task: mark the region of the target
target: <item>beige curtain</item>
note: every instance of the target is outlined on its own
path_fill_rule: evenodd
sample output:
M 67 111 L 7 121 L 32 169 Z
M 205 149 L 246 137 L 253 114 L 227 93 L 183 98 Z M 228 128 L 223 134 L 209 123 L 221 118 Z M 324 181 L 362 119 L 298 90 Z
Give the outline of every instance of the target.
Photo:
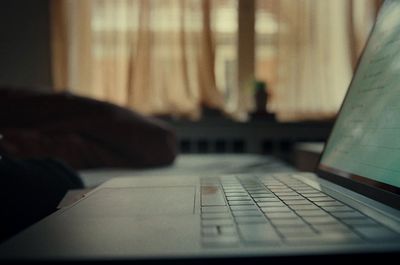
M 362 49 L 374 20 L 377 6 L 376 0 L 334 0 L 330 1 L 312 0 L 286 0 L 274 1 L 273 9 L 277 18 L 279 28 L 277 34 L 277 80 L 274 87 L 271 87 L 271 96 L 268 109 L 277 114 L 278 118 L 283 121 L 329 118 L 334 116 L 339 108 L 347 89 L 353 73 L 353 67 Z
M 146 114 L 169 114 L 196 119 L 201 115 L 202 105 L 220 109 L 238 117 L 250 98 L 241 96 L 244 92 L 238 90 L 236 67 L 237 58 L 231 54 L 236 48 L 235 21 L 223 22 L 227 11 L 215 12 L 221 6 L 233 6 L 231 12 L 235 10 L 235 1 L 226 0 L 51 0 L 52 26 L 53 72 L 54 84 L 57 90 L 67 89 L 75 93 L 106 100 L 131 108 Z M 267 109 L 277 114 L 278 119 L 284 121 L 329 118 L 335 115 L 343 99 L 352 75 L 359 54 L 364 44 L 374 20 L 379 0 L 257 0 L 269 6 L 278 28 L 273 38 L 275 47 L 271 65 L 267 65 L 271 72 L 262 75 L 268 78 L 270 96 Z M 218 29 L 228 27 L 227 31 L 218 34 Z M 218 25 L 213 24 L 219 16 Z
M 53 87 L 57 90 L 62 90 L 68 86 L 68 56 L 67 31 L 66 6 L 64 1 L 50 1 L 51 31 L 52 63 L 52 71 Z
M 214 71 L 214 42 L 210 24 L 210 0 L 56 0 L 52 1 L 53 24 L 53 72 L 55 86 L 60 89 L 66 87 L 71 91 L 79 94 L 107 100 L 129 107 L 146 114 L 170 114 L 195 118 L 200 116 L 202 105 L 220 109 L 224 108 L 223 96 L 216 86 Z
M 56 90 L 63 90 L 68 89 L 73 91 L 78 88 L 85 89 L 86 93 L 91 93 L 92 73 L 92 47 L 91 14 L 91 4 L 90 0 L 69 1 L 56 0 L 50 2 L 52 24 L 51 22 L 52 40 L 52 60 L 53 80 L 54 86 Z

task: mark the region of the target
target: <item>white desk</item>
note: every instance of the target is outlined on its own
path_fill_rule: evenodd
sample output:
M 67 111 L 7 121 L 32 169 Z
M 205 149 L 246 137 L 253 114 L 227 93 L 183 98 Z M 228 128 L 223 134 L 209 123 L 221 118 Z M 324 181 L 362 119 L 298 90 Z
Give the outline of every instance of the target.
M 80 171 L 80 174 L 86 188 L 88 188 L 96 186 L 114 177 L 155 176 L 177 176 L 181 175 L 188 176 L 214 176 L 223 174 L 240 173 L 269 173 L 287 171 L 295 171 L 292 167 L 272 157 L 252 154 L 184 154 L 178 156 L 174 164 L 170 166 L 166 167 L 146 169 L 101 169 Z

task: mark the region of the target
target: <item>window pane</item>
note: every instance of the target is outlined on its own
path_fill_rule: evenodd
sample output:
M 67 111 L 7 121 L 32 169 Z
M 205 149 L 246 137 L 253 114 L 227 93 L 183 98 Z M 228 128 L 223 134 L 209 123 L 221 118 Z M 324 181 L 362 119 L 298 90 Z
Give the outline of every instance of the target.
M 256 45 L 255 49 L 256 55 L 256 65 L 255 69 L 256 79 L 266 82 L 268 87 L 273 88 L 277 81 L 277 55 L 278 57 L 277 48 L 277 35 L 279 28 L 277 13 L 277 1 L 263 0 L 258 0 L 256 3 Z
M 238 17 L 237 10 L 238 0 L 211 0 L 212 8 L 212 28 L 215 40 L 215 71 L 217 87 L 225 96 L 225 100 L 228 106 L 231 104 L 235 104 L 237 89 L 237 76 L 236 72 L 237 56 L 237 39 Z
M 356 60 L 364 44 L 374 18 L 377 5 L 375 0 L 305 0 L 301 1 L 285 0 L 257 0 L 256 5 L 256 76 L 258 80 L 266 81 L 270 97 L 267 108 L 277 114 L 278 120 L 296 120 L 334 118 L 340 106 L 352 76 Z

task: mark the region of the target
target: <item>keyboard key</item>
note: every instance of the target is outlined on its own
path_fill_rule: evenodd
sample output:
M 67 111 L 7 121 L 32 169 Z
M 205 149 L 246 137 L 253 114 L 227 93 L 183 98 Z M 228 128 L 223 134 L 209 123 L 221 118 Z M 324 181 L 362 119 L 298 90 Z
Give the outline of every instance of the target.
M 238 225 L 238 229 L 243 240 L 247 243 L 276 243 L 280 242 L 280 238 L 271 224 L 267 223 L 263 223 L 265 224 L 240 224 Z
M 230 203 L 228 204 L 232 206 L 241 205 L 254 205 L 254 203 L 251 199 L 250 201 L 231 201 L 227 202 Z
M 287 186 L 282 184 L 267 184 L 266 187 L 271 190 L 273 190 L 286 189 L 287 191 Z
M 340 223 L 336 219 L 330 216 L 321 216 L 323 217 L 318 216 L 314 216 L 312 217 L 303 217 L 304 220 L 309 223 L 313 225 L 316 224 L 331 224 Z
M 229 213 L 229 212 L 214 212 L 209 213 L 202 213 L 201 218 L 204 219 L 229 219 L 231 217 Z
M 293 193 L 294 191 L 286 186 L 276 187 L 270 187 L 272 186 L 269 187 L 267 188 L 275 193 L 277 192 L 278 193 L 284 193 L 288 192 L 289 193 Z
M 255 187 L 253 188 L 247 188 L 247 191 L 250 192 L 260 192 L 260 191 L 264 192 L 267 190 L 263 187 Z
M 234 193 L 247 194 L 247 192 L 243 189 L 224 189 L 224 193 L 227 194 L 227 193 L 229 194 Z
M 217 228 L 217 226 L 212 226 L 208 227 L 203 227 L 202 230 L 202 234 L 208 236 L 216 236 L 220 233 L 219 232 Z
M 292 211 L 289 207 L 285 206 L 281 206 L 283 207 L 261 207 L 261 210 L 266 214 L 276 212 L 292 212 Z
M 265 188 L 261 185 L 255 182 L 248 183 L 244 183 L 243 181 L 242 185 L 244 188 L 249 189 L 261 189 L 265 190 Z
M 317 210 L 296 210 L 296 213 L 301 216 L 303 217 L 312 216 L 328 216 L 330 215 L 326 212 L 320 209 L 315 209 Z
M 241 179 L 241 183 L 243 186 L 250 187 L 259 187 L 261 186 L 259 182 L 257 182 L 252 176 L 251 178 Z
M 307 198 L 311 201 L 316 202 L 324 202 L 335 201 L 334 199 L 328 196 L 322 196 L 320 197 L 311 197 Z
M 321 197 L 326 195 L 318 191 L 313 191 L 305 192 L 297 190 L 295 190 L 296 192 L 302 196 L 307 198 L 314 197 Z
M 260 207 L 280 207 L 285 206 L 285 204 L 279 201 L 277 202 L 259 202 L 256 204 Z
M 236 223 L 240 224 L 249 223 L 265 223 L 268 221 L 262 216 L 239 216 L 235 218 Z
M 233 211 L 232 213 L 235 217 L 242 216 L 259 216 L 263 217 L 263 214 L 258 210 L 247 210 L 245 211 Z
M 271 192 L 264 190 L 260 191 L 257 191 L 249 192 L 249 194 L 254 195 L 258 195 L 261 194 L 259 195 L 267 194 L 271 194 Z
M 350 212 L 354 211 L 353 209 L 347 206 L 343 205 L 344 206 L 324 206 L 320 207 L 322 208 L 326 211 L 331 212 L 343 212 L 350 211 Z
M 223 189 L 226 191 L 244 191 L 244 188 L 240 185 L 222 185 Z
M 209 206 L 207 207 L 202 207 L 201 210 L 203 213 L 220 212 L 227 212 L 228 210 L 229 209 L 225 206 Z
M 293 212 L 289 212 L 290 211 L 286 212 L 271 212 L 265 215 L 270 219 L 279 219 L 294 218 L 298 218 L 298 216 Z
M 303 226 L 299 227 L 281 227 L 277 228 L 278 232 L 284 236 L 285 238 L 300 237 L 306 237 L 315 236 L 315 233 L 310 227 L 306 226 Z
M 257 202 L 279 202 L 281 201 L 277 198 L 273 197 L 269 198 L 260 198 L 254 200 Z
M 220 188 L 219 186 L 202 186 L 201 189 L 201 202 L 202 206 L 221 206 L 226 204 L 225 201 L 223 193 Z
M 204 237 L 202 238 L 202 242 L 204 246 L 209 247 L 224 247 L 237 245 L 239 242 L 238 237 L 236 236 L 229 236 L 228 234 L 228 236 Z
M 288 227 L 298 226 L 302 226 L 306 225 L 304 222 L 304 221 L 297 217 L 298 218 L 284 219 L 270 219 L 271 223 L 272 223 L 277 227 L 290 226 Z
M 305 187 L 303 188 L 299 188 L 293 189 L 296 191 L 300 193 L 301 194 L 320 194 L 321 196 L 324 195 L 324 194 L 317 190 L 309 187 Z
M 254 205 L 238 205 L 236 206 L 232 206 L 230 207 L 232 211 L 236 211 L 236 210 L 240 211 L 247 210 L 257 210 L 257 207 Z
M 227 199 L 229 202 L 234 201 L 252 201 L 252 200 L 248 195 L 247 197 L 243 196 L 244 197 L 227 197 Z
M 232 219 L 205 219 L 207 220 L 202 220 L 202 225 L 205 226 L 219 226 L 228 225 L 232 225 L 234 224 Z
M 293 205 L 312 205 L 312 203 L 310 201 L 306 200 L 303 199 L 303 200 L 286 201 L 285 202 L 286 204 L 290 206 Z
M 279 196 L 279 200 L 280 199 L 283 201 L 287 201 L 300 200 L 304 200 L 304 197 L 303 197 L 299 195 L 288 196 L 284 195 L 286 196 Z
M 247 192 L 243 191 L 245 192 L 225 192 L 225 195 L 228 197 L 248 197 L 248 196 Z
M 230 192 L 237 191 L 241 192 L 245 191 L 244 188 L 239 185 L 229 186 L 223 185 L 223 189 L 226 191 L 232 191 Z
M 221 184 L 224 189 L 227 188 L 242 188 L 242 185 L 238 182 L 232 182 L 220 181 Z
M 261 181 L 264 185 L 268 187 L 269 186 L 276 186 L 283 185 L 279 182 L 274 180 L 268 180 L 262 179 Z
M 295 210 L 316 210 L 320 209 L 316 206 L 311 204 L 312 205 L 292 205 L 289 207 Z
M 253 194 L 255 195 L 250 195 L 254 198 L 269 198 L 274 197 L 272 198 L 276 197 L 272 194 Z
M 294 178 L 292 177 L 294 176 L 291 176 L 287 178 L 280 178 L 279 180 L 284 184 L 290 187 L 291 188 L 303 186 L 309 187 L 308 185 L 304 184 L 305 183 Z
M 309 188 L 311 187 L 305 184 L 294 184 L 296 185 L 291 185 L 291 188 L 295 190 L 309 190 L 313 188 Z
M 312 193 L 299 193 L 301 194 L 305 197 L 309 199 L 319 197 L 323 197 L 326 195 L 320 192 L 314 192 Z
M 218 229 L 221 235 L 235 235 L 237 234 L 236 229 L 234 226 L 219 226 Z
M 284 196 L 293 196 L 297 195 L 297 193 L 293 191 L 283 192 L 277 192 L 273 191 L 275 195 L 279 197 Z

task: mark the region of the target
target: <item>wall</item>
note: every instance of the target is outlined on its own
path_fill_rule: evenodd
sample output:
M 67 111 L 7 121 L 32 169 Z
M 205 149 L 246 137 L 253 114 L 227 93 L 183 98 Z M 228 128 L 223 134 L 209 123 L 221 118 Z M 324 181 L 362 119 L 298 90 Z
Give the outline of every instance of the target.
M 50 32 L 49 15 L 49 0 L 7 0 L 1 1 L 0 16 L 0 86 L 8 85 L 17 86 L 42 86 L 38 89 L 49 89 L 51 82 Z

